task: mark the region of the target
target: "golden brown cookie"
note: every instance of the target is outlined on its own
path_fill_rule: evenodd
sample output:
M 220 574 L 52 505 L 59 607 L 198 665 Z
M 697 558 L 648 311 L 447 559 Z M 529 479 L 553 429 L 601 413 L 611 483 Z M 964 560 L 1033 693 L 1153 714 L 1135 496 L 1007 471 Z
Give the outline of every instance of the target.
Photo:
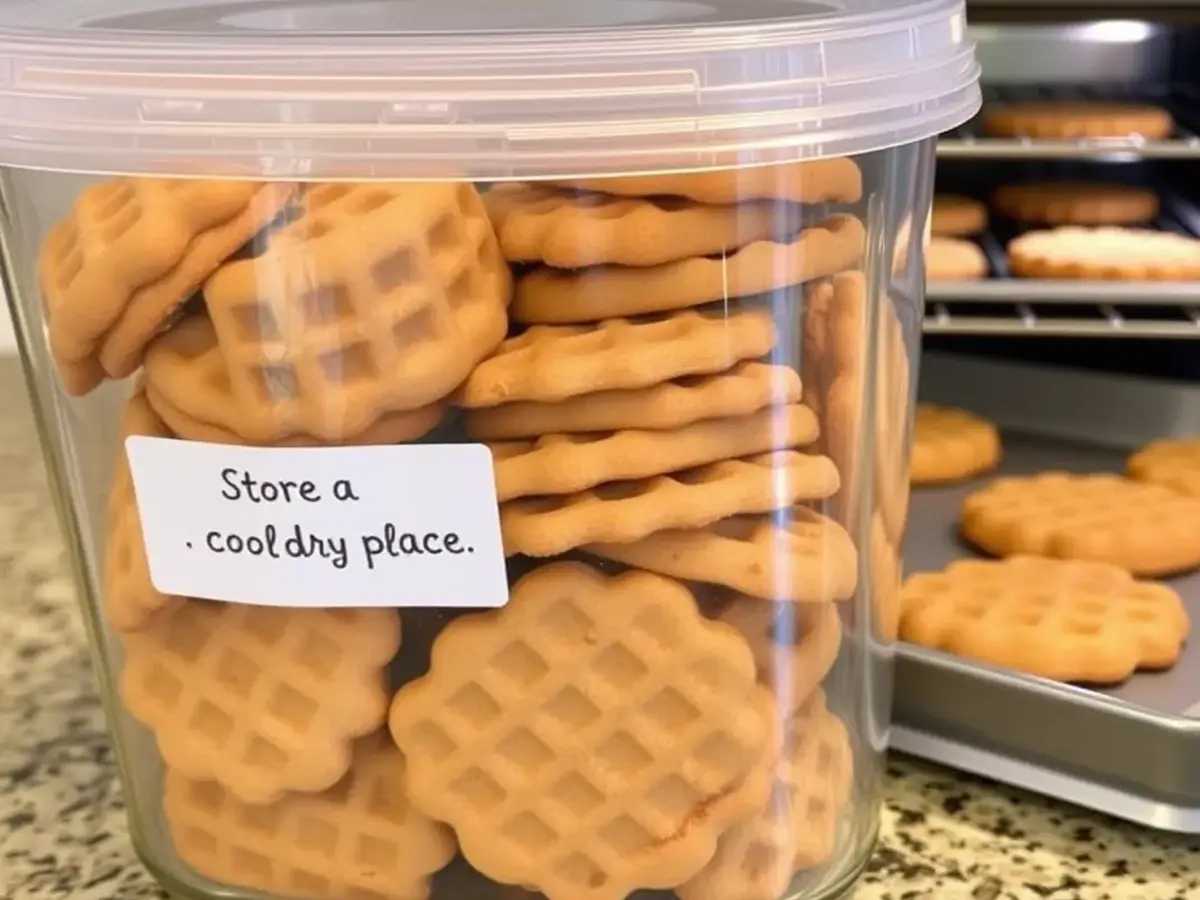
M 492 356 L 476 367 L 456 397 L 459 405 L 469 408 L 491 407 L 518 401 L 554 402 L 596 392 L 646 388 L 686 376 L 725 372 L 741 361 L 765 356 L 775 345 L 779 335 L 768 311 L 750 309 L 723 314 L 686 311 L 657 319 L 611 320 L 592 325 L 531 327 L 519 336 L 505 341 Z
M 943 194 L 934 196 L 931 217 L 931 234 L 940 237 L 967 237 L 975 235 L 987 228 L 987 207 L 982 203 L 972 198 L 958 195 Z
M 164 777 L 163 813 L 172 841 L 181 859 L 202 875 L 220 884 L 255 889 L 270 895 L 344 900 L 350 896 L 381 900 L 427 900 L 430 876 L 452 860 L 456 846 L 450 831 L 412 808 L 408 795 L 408 776 L 404 758 L 385 735 L 374 735 L 357 743 L 348 777 L 324 793 L 292 793 L 271 804 L 248 806 L 216 782 L 192 780 L 169 768 Z
M 1138 225 L 1148 223 L 1157 216 L 1160 205 L 1158 196 L 1151 190 L 1111 182 L 1038 182 L 1008 185 L 996 190 L 991 202 L 997 211 L 1019 222 L 1049 225 Z
M 383 413 L 363 432 L 342 434 L 337 439 L 323 438 L 295 429 L 300 425 L 292 416 L 278 416 L 268 404 L 248 411 L 234 398 L 227 362 L 219 347 L 213 325 L 205 316 L 188 317 L 152 343 L 145 360 L 145 388 L 148 402 L 176 435 L 192 440 L 284 446 L 304 446 L 327 443 L 382 444 L 403 443 L 421 438 L 440 424 L 446 408 L 440 402 L 412 411 Z
M 501 527 L 506 555 L 554 556 L 587 544 L 604 542 L 629 543 L 663 530 L 700 528 L 732 515 L 770 512 L 805 501 L 826 499 L 838 490 L 839 480 L 837 469 L 828 457 L 781 450 L 743 459 L 726 459 L 692 469 L 630 481 L 611 481 L 580 492 L 555 496 L 533 496 L 500 504 Z
M 1055 140 L 1122 138 L 1140 138 L 1146 140 L 1161 140 L 1170 137 L 1174 129 L 1173 119 L 1166 110 L 1149 104 L 1130 103 L 1046 100 L 988 106 L 983 113 L 983 127 L 988 134 L 995 137 L 1021 137 Z
M 965 498 L 961 513 L 962 534 L 972 543 L 993 556 L 1031 555 L 1111 563 L 1139 576 L 1156 577 L 1187 571 L 1200 566 L 1200 500 L 1182 496 L 1166 488 L 1110 475 L 1081 475 L 1062 472 L 1049 472 L 1031 476 L 999 478 Z
M 217 781 L 242 802 L 257 805 L 279 801 L 288 791 L 322 791 L 333 787 L 349 770 L 351 743 L 381 728 L 386 717 L 385 668 L 400 646 L 400 619 L 391 609 L 290 609 L 188 599 L 151 627 L 126 635 L 121 690 L 127 712 L 152 731 L 165 766 L 190 779 Z
M 261 256 L 224 265 L 205 285 L 204 295 L 240 415 L 247 420 L 272 422 L 278 431 L 337 441 L 367 430 L 387 413 L 414 411 L 438 402 L 456 390 L 477 363 L 497 348 L 505 336 L 512 280 L 476 189 L 467 183 L 324 183 L 307 190 L 296 218 L 271 235 Z
M 608 264 L 637 267 L 653 267 L 689 258 L 723 254 L 740 247 L 800 231 L 801 221 L 800 207 L 773 201 L 753 201 L 736 205 L 708 205 L 678 197 L 618 197 L 602 193 L 559 189 L 536 184 L 511 183 L 494 186 L 483 197 L 506 259 L 523 263 L 540 263 L 560 269 L 575 269 Z
M 684 580 L 720 585 L 759 599 L 821 604 L 851 597 L 857 582 L 857 552 L 847 531 L 835 521 L 802 506 L 765 516 L 738 516 L 718 521 L 702 529 L 662 531 L 636 542 L 589 544 L 585 549 L 594 555 Z
M 689 308 L 738 297 L 753 295 L 796 285 L 859 266 L 864 252 L 866 232 L 860 220 L 850 215 L 837 215 L 808 227 L 785 241 L 757 241 L 723 255 L 696 257 L 649 268 L 603 266 L 575 271 L 538 268 L 518 280 L 512 308 L 512 318 L 525 323 L 562 324 L 589 322 Z
M 564 182 L 568 187 L 597 191 L 619 196 L 653 197 L 658 196 L 675 196 L 712 204 L 734 204 L 756 199 L 771 199 L 802 203 L 853 203 L 862 198 L 862 175 L 857 163 L 847 157 L 743 168 L 731 168 L 711 171 L 637 176 L 598 177 Z
M 498 501 L 502 502 L 516 498 L 549 494 L 570 494 L 609 482 L 634 480 L 695 467 L 721 460 L 811 444 L 820 432 L 815 416 L 807 407 L 797 404 L 785 407 L 769 407 L 747 416 L 700 421 L 673 431 L 647 431 L 629 430 L 600 434 L 546 435 L 535 440 L 490 443 L 493 458 Z
M 1121 567 L 1100 563 L 1017 556 L 1001 561 L 960 560 L 942 572 L 914 574 L 904 585 L 901 635 L 905 641 L 1019 671 L 1068 682 L 1119 683 L 1139 669 L 1164 669 L 1177 662 L 1191 625 L 1178 595 L 1166 586 L 1135 580 Z
M 853 752 L 845 724 L 828 710 L 823 692 L 818 692 L 786 724 L 770 796 L 765 806 L 747 821 L 729 830 L 720 840 L 716 853 L 702 871 L 675 891 L 682 900 L 774 900 L 788 895 L 788 886 L 798 872 L 825 864 L 833 856 L 841 816 L 850 798 L 853 785 Z
M 872 632 L 877 639 L 886 643 L 894 642 L 898 636 L 901 608 L 902 557 L 898 547 L 889 536 L 881 515 L 877 513 L 871 517 L 867 549 L 872 619 Z
M 985 254 L 978 244 L 965 239 L 934 236 L 926 250 L 926 276 L 929 281 L 954 281 L 979 280 L 987 277 L 989 273 L 989 264 Z
M 153 336 L 168 325 L 208 276 L 272 221 L 295 192 L 291 186 L 255 182 L 122 177 L 96 184 L 84 190 L 77 198 L 68 217 L 50 230 L 38 256 L 38 281 L 46 307 L 50 348 L 66 391 L 72 395 L 87 394 L 106 378 L 125 378 L 139 367 L 146 346 Z
M 464 424 L 469 435 L 478 440 L 502 440 L 554 434 L 615 431 L 624 429 L 673 430 L 701 420 L 749 415 L 769 406 L 782 406 L 800 402 L 802 392 L 800 376 L 788 366 L 745 361 L 724 372 L 711 375 L 686 376 L 644 388 L 588 393 L 557 402 L 516 402 L 467 412 Z
M 1009 264 L 1013 274 L 1020 277 L 1048 279 L 1139 281 L 1200 281 L 1200 240 L 1171 232 L 1109 227 L 1090 228 L 1064 226 L 1059 228 L 1028 232 L 1013 240 L 1008 247 Z
M 943 484 L 972 478 L 995 469 L 1001 458 L 1001 445 L 998 431 L 992 423 L 966 410 L 920 402 L 916 408 L 909 478 L 914 486 Z
M 1179 438 L 1154 441 L 1129 456 L 1126 462 L 1126 470 L 1129 477 L 1140 482 L 1160 485 L 1183 495 L 1200 499 L 1200 439 L 1189 439 Z
M 769 789 L 775 737 L 770 695 L 756 684 L 754 660 L 743 639 L 730 627 L 704 619 L 684 585 L 643 571 L 609 577 L 576 562 L 542 566 L 515 584 L 507 607 L 454 620 L 436 639 L 429 674 L 399 689 L 391 708 L 390 731 L 409 761 L 413 805 L 455 829 L 464 858 L 487 879 L 541 892 L 550 900 L 620 900 L 640 888 L 670 888 L 691 878 L 712 858 L 718 837 L 762 807 Z
M 895 304 L 886 294 L 880 303 L 876 322 L 879 333 L 876 341 L 874 434 L 872 443 L 874 480 L 873 499 L 891 544 L 898 548 L 903 542 L 910 502 L 909 447 L 909 427 L 914 375 L 903 328 Z

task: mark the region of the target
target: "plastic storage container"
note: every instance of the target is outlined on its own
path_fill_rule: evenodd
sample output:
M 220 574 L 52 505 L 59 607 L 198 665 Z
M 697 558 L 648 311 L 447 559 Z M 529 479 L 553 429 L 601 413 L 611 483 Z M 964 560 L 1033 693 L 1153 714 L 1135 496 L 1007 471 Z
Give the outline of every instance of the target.
M 541 892 L 552 900 L 617 900 L 645 888 L 692 900 L 823 897 L 846 889 L 866 862 L 877 830 L 913 394 L 935 136 L 977 111 L 977 67 L 957 0 L 673 0 L 408 2 L 114 0 L 107 4 L 35 1 L 0 5 L 0 131 L 4 274 L 69 534 L 139 854 L 171 893 L 182 897 L 489 898 Z

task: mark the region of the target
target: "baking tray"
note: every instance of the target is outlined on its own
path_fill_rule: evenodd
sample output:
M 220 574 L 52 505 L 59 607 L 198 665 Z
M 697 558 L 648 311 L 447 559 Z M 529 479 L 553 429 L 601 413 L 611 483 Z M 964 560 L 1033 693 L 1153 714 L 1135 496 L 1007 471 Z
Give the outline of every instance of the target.
M 1200 627 L 1176 666 L 1164 673 L 1139 673 L 1120 686 L 1104 690 L 1075 687 L 996 668 L 902 643 L 898 646 L 892 747 L 910 753 L 1163 830 L 1200 834 Z M 1000 473 L 1019 474 L 1058 468 L 1081 472 L 1120 471 L 1128 450 L 1158 436 L 1200 433 L 1200 385 L 930 354 L 922 373 L 922 398 L 969 407 L 995 421 L 1003 428 L 1005 457 Z M 977 555 L 957 537 L 956 522 L 962 498 L 988 478 L 963 485 L 914 491 L 904 552 L 906 574 L 939 569 L 956 559 Z M 1196 625 L 1200 626 L 1200 573 L 1168 581 L 1181 594 Z

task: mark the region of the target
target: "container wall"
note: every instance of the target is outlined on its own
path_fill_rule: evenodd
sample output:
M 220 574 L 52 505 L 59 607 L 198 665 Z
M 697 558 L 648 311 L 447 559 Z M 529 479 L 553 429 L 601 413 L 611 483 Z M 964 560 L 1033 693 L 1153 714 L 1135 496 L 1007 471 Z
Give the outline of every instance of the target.
M 178 895 L 422 898 L 542 892 L 553 900 L 615 900 L 645 888 L 692 900 L 824 896 L 844 888 L 865 863 L 877 829 L 903 529 L 933 156 L 931 140 L 859 157 L 759 169 L 601 179 L 563 185 L 359 182 L 311 184 L 92 178 L 9 169 L 3 180 L 5 278 L 84 578 L 81 588 L 122 764 L 135 844 L 156 875 Z

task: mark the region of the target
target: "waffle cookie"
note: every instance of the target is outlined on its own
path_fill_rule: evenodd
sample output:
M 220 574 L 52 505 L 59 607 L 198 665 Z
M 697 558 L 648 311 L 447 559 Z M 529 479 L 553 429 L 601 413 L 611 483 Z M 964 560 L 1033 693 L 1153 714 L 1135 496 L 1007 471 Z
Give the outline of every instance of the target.
M 732 515 L 769 512 L 805 501 L 825 499 L 837 491 L 840 476 L 829 457 L 782 450 L 741 459 L 725 459 L 695 468 L 636 480 L 607 482 L 583 491 L 555 496 L 534 496 L 507 502 L 500 505 L 500 521 L 506 554 L 542 557 L 557 555 L 594 542 L 632 543 L 658 531 L 700 528 Z
M 1140 138 L 1146 140 L 1160 140 L 1169 138 L 1174 129 L 1173 119 L 1166 110 L 1147 104 L 1111 102 L 1065 101 L 1032 101 L 989 106 L 983 110 L 983 129 L 991 136 L 1008 138 L 1015 137 L 1056 140 Z
M 872 442 L 874 475 L 874 502 L 892 546 L 902 545 L 910 505 L 909 440 L 909 422 L 912 399 L 913 374 L 906 339 L 895 304 L 886 295 L 880 302 L 876 322 L 879 333 L 876 344 L 874 433 Z
M 788 366 L 745 361 L 724 372 L 711 375 L 688 376 L 638 389 L 602 391 L 581 395 L 558 402 L 517 402 L 467 412 L 464 427 L 474 439 L 486 441 L 536 437 L 548 434 L 603 432 L 623 430 L 675 430 L 702 420 L 747 416 L 770 406 L 783 406 L 799 402 L 803 393 L 799 375 Z
M 975 280 L 986 278 L 989 272 L 988 260 L 982 249 L 974 242 L 960 238 L 934 236 L 926 250 L 926 276 L 929 281 L 952 281 Z
M 458 618 L 436 639 L 430 673 L 398 691 L 390 715 L 390 731 L 409 761 L 413 805 L 455 829 L 464 858 L 487 879 L 543 893 L 550 900 L 620 900 L 640 888 L 671 888 L 694 876 L 712 856 L 720 834 L 762 807 L 768 791 L 774 741 L 770 696 L 757 685 L 751 652 L 732 628 L 704 620 L 685 586 L 642 571 L 608 578 L 577 562 L 543 566 L 518 581 L 505 609 Z
M 938 485 L 969 479 L 996 469 L 1002 454 L 999 432 L 992 423 L 965 410 L 919 402 L 916 409 L 910 468 L 910 477 L 913 485 Z
M 190 440 L 284 446 L 304 446 L 324 443 L 387 444 L 415 441 L 435 428 L 444 417 L 444 404 L 436 403 L 412 411 L 383 413 L 363 432 L 341 434 L 337 440 L 322 439 L 300 429 L 304 426 L 292 417 L 277 415 L 269 405 L 248 410 L 234 397 L 228 364 L 219 347 L 212 323 L 205 316 L 190 316 L 153 342 L 145 357 L 145 387 L 147 398 L 155 411 L 177 435 Z
M 628 430 L 599 434 L 547 435 L 534 440 L 491 443 L 498 501 L 502 502 L 524 496 L 570 494 L 609 482 L 639 479 L 691 468 L 716 461 L 811 444 L 820 432 L 815 416 L 806 406 L 796 404 L 786 407 L 769 407 L 749 416 L 700 421 L 673 431 L 648 431 Z
M 898 638 L 901 606 L 902 558 L 897 544 L 893 543 L 889 536 L 881 515 L 877 513 L 872 516 L 869 527 L 867 548 L 872 624 L 871 630 L 876 639 L 885 643 L 893 642 Z
M 604 266 L 574 271 L 538 268 L 518 280 L 512 308 L 513 318 L 520 322 L 544 324 L 570 324 L 678 310 L 781 289 L 856 267 L 862 261 L 867 233 L 859 218 L 842 214 L 820 221 L 787 239 L 758 241 L 720 255 L 691 258 L 649 268 Z
M 1053 229 L 1028 232 L 1013 240 L 1008 247 L 1009 265 L 1014 275 L 1028 278 L 1082 280 L 1153 281 L 1200 281 L 1200 240 L 1171 232 L 1109 227 L 1090 228 L 1064 226 Z
M 1160 485 L 1180 494 L 1200 499 L 1200 439 L 1187 439 L 1179 438 L 1152 442 L 1129 456 L 1126 462 L 1126 471 L 1129 477 L 1140 482 Z
M 685 173 L 606 177 L 573 180 L 563 183 L 570 188 L 598 191 L 618 196 L 650 197 L 673 196 L 710 204 L 734 204 L 756 199 L 771 199 L 802 203 L 854 203 L 862 198 L 862 175 L 857 163 L 847 157 L 814 161 L 796 162 L 774 165 Z
M 290 793 L 269 806 L 248 806 L 216 782 L 192 780 L 169 768 L 164 777 L 163 814 L 177 853 L 187 865 L 214 882 L 258 890 L 273 896 L 339 899 L 354 897 L 375 900 L 426 900 L 429 894 L 429 877 L 452 859 L 456 846 L 450 831 L 412 808 L 408 795 L 408 775 L 404 758 L 386 737 L 363 738 L 355 748 L 350 773 L 333 788 L 318 794 Z
M 185 778 L 216 781 L 241 802 L 257 805 L 279 801 L 288 791 L 321 791 L 331 788 L 348 772 L 352 740 L 375 732 L 386 720 L 385 668 L 400 646 L 400 620 L 394 610 L 285 609 L 189 599 L 155 626 L 126 636 L 121 688 L 127 711 L 153 732 L 164 764 Z
M 1110 182 L 1040 182 L 1008 185 L 996 190 L 991 202 L 997 211 L 1019 222 L 1047 225 L 1142 225 L 1157 217 L 1160 205 L 1158 196 L 1151 190 Z
M 853 752 L 845 726 L 827 707 L 823 693 L 818 691 L 787 723 L 779 753 L 770 798 L 757 814 L 724 834 L 713 857 L 700 873 L 676 890 L 680 900 L 776 900 L 787 895 L 790 882 L 798 872 L 825 864 L 833 855 L 841 816 L 853 788 Z
M 274 422 L 277 429 L 335 441 L 364 432 L 388 413 L 416 410 L 438 402 L 458 388 L 476 364 L 500 345 L 506 332 L 511 279 L 476 189 L 467 183 L 337 183 L 314 186 L 306 194 L 297 218 L 271 236 L 263 255 L 225 265 L 206 284 L 204 294 L 239 412 L 245 420 Z
M 169 323 L 207 277 L 274 219 L 293 194 L 291 186 L 252 182 L 149 178 L 118 178 L 88 187 L 78 196 L 68 216 L 49 231 L 38 257 L 38 283 L 45 303 L 50 349 L 68 394 L 85 395 L 106 378 L 124 378 L 137 370 L 149 340 Z
M 942 572 L 913 575 L 904 585 L 901 635 L 906 641 L 1031 674 L 1062 681 L 1107 684 L 1120 683 L 1139 669 L 1165 669 L 1176 663 L 1191 626 L 1179 596 L 1167 586 L 1134 580 L 1126 570 L 1109 564 L 1017 556 L 1001 561 L 958 561 Z
M 761 357 L 772 351 L 779 337 L 771 315 L 764 310 L 745 310 L 723 314 L 706 315 L 690 310 L 658 319 L 610 320 L 592 325 L 531 327 L 519 336 L 505 341 L 493 355 L 476 367 L 456 397 L 459 404 L 467 408 L 491 407 L 515 401 L 554 402 L 602 391 L 642 389 L 686 376 L 725 372 L 741 361 Z
M 634 543 L 592 543 L 584 549 L 595 556 L 685 580 L 720 585 L 759 599 L 811 603 L 845 599 L 853 595 L 857 580 L 857 552 L 847 531 L 834 521 L 802 506 L 771 515 L 730 517 L 700 529 L 661 531 Z
M 958 195 L 945 194 L 934 196 L 931 217 L 931 235 L 941 237 L 967 237 L 975 235 L 987 228 L 987 209 L 984 204 L 971 198 Z
M 1113 475 L 1079 475 L 1062 472 L 1048 472 L 1032 476 L 1000 478 L 965 498 L 961 513 L 962 534 L 971 543 L 993 556 L 1031 555 L 1111 563 L 1139 576 L 1155 577 L 1188 571 L 1200 565 L 1200 500 L 1180 495 L 1162 486 L 1133 481 Z
M 754 655 L 759 682 L 771 690 L 777 708 L 791 715 L 811 699 L 837 659 L 842 644 L 842 623 L 837 607 L 833 604 L 801 604 L 777 603 L 724 591 L 716 599 L 711 615 L 734 628 L 741 634 Z
M 173 437 L 150 407 L 142 393 L 136 391 L 124 407 L 121 422 L 121 444 L 117 452 L 117 462 L 107 504 L 107 529 L 104 553 L 104 600 L 107 622 L 114 631 L 121 633 L 139 630 L 159 616 L 168 613 L 181 602 L 181 598 L 162 594 L 152 585 L 132 476 L 123 440 L 129 436 Z
M 505 257 L 512 262 L 541 264 L 565 270 L 610 264 L 634 267 L 652 267 L 694 257 L 706 257 L 800 230 L 800 207 L 768 200 L 731 205 L 710 205 L 670 196 L 621 198 L 597 192 L 573 191 L 539 185 L 514 183 L 495 186 L 483 196 Z

